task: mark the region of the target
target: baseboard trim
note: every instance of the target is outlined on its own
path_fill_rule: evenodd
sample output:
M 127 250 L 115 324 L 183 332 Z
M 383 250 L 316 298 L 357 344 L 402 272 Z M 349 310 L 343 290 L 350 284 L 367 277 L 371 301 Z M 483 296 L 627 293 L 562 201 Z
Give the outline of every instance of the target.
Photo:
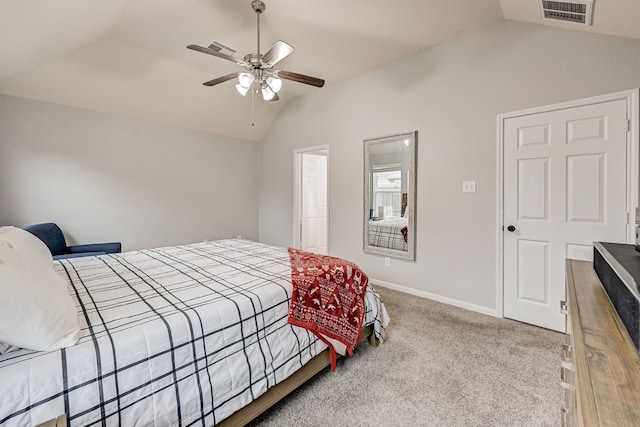
M 491 316 L 501 318 L 497 310 L 482 306 L 477 305 L 451 298 L 446 297 L 439 295 L 414 289 L 388 282 L 372 278 L 370 278 L 370 282 L 374 285 L 391 289 L 416 296 L 433 300 L 472 311 Z

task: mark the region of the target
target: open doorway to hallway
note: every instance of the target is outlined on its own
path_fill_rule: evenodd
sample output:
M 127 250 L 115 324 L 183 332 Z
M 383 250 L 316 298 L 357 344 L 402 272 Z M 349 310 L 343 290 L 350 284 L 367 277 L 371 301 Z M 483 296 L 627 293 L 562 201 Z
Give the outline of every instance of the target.
M 294 246 L 307 251 L 324 254 L 328 254 L 328 147 L 324 146 L 299 150 L 295 150 L 294 157 L 295 184 L 294 195 Z

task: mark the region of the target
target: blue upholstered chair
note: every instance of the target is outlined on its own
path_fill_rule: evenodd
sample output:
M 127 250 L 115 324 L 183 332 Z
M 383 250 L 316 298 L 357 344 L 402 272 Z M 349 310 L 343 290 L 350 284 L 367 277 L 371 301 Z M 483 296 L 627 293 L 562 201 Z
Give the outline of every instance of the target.
M 36 224 L 23 227 L 23 229 L 33 234 L 45 243 L 53 255 L 53 259 L 57 259 L 98 255 L 109 253 L 117 253 L 121 252 L 121 242 L 102 243 L 78 245 L 67 246 L 64 236 L 60 228 L 54 223 L 44 223 L 42 224 Z

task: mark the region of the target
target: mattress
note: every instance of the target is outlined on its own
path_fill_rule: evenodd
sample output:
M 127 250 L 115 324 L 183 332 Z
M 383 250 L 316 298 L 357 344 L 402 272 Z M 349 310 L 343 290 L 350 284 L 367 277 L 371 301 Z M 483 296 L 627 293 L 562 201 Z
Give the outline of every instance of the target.
M 66 279 L 77 308 L 82 330 L 79 342 L 74 346 L 51 352 L 17 351 L 0 356 L 0 425 L 36 425 L 66 413 L 69 425 L 215 425 L 263 394 L 271 387 L 285 379 L 327 347 L 307 330 L 288 324 L 287 319 L 291 290 L 291 270 L 287 249 L 244 240 L 222 240 L 218 241 L 56 261 L 54 269 Z M 374 288 L 369 285 L 366 296 L 365 324 L 374 326 L 377 339 L 383 339 L 388 318 L 383 304 Z

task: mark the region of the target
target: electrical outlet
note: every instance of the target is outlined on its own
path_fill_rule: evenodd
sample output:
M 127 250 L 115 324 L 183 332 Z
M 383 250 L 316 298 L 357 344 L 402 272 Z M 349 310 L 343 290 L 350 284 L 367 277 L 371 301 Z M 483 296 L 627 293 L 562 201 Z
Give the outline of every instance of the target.
M 241 235 L 237 235 L 237 239 L 242 239 L 242 236 Z
M 390 266 L 390 257 L 385 257 L 384 260 L 385 266 L 388 267 Z
M 474 181 L 463 181 L 462 186 L 462 191 L 465 192 L 470 192 L 472 193 L 476 191 L 476 182 Z

